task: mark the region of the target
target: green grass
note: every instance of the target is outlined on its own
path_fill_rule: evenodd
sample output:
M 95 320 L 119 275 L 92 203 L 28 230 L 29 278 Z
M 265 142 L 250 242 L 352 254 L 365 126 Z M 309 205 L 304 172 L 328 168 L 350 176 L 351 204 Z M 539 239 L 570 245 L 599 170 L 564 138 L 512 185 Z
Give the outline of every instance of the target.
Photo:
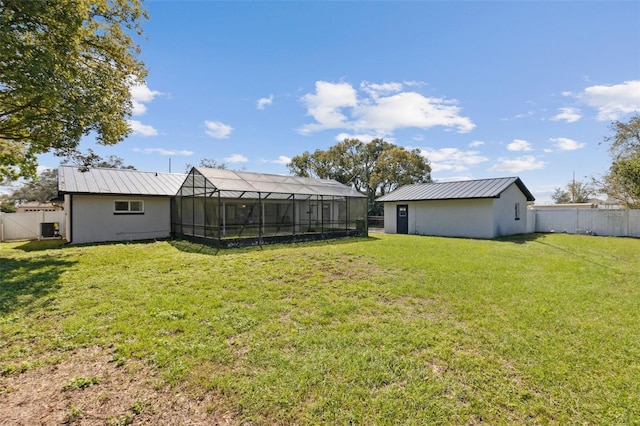
M 93 345 L 116 348 L 115 362 L 136 358 L 150 361 L 170 383 L 188 383 L 198 389 L 217 392 L 241 421 L 268 424 L 627 424 L 640 420 L 640 240 L 551 234 L 526 236 L 513 240 L 493 241 L 376 234 L 369 238 L 221 251 L 181 241 L 69 247 L 52 242 L 5 243 L 0 246 L 0 372 L 14 374 L 59 359 L 75 348 Z

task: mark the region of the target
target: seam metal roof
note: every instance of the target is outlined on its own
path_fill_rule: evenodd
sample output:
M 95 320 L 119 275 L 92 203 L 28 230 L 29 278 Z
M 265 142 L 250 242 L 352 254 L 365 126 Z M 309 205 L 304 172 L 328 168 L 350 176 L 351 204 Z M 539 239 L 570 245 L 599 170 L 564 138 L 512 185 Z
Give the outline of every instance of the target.
M 235 171 L 231 170 L 195 167 L 195 170 L 208 180 L 207 181 L 219 191 L 250 192 L 289 194 L 358 197 L 367 197 L 351 187 L 330 179 L 319 179 L 284 175 L 266 174 Z
M 514 182 L 526 197 L 528 201 L 536 200 L 524 184 L 518 177 L 506 177 L 504 178 L 498 178 L 474 180 L 462 181 L 429 183 L 406 185 L 399 188 L 377 199 L 382 202 L 395 201 L 447 200 L 456 199 L 498 198 L 502 192 L 508 188 Z
M 185 179 L 186 174 L 146 172 L 128 169 L 95 168 L 91 168 L 84 172 L 75 166 L 60 166 L 58 170 L 58 188 L 60 192 L 69 193 L 102 194 L 169 196 L 175 195 Z

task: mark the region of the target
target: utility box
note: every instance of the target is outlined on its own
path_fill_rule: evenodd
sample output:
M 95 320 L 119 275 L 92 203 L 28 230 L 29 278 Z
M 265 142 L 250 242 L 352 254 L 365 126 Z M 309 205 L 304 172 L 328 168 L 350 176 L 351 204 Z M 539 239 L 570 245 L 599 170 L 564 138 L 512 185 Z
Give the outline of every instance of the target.
M 44 222 L 39 225 L 41 225 L 41 238 L 60 238 L 59 227 L 59 222 Z

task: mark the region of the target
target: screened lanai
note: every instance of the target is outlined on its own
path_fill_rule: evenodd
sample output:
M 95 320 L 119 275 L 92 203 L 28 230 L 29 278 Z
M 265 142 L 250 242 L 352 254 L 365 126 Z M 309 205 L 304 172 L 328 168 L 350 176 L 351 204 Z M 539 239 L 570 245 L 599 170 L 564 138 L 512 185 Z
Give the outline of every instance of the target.
M 367 198 L 353 189 L 336 181 L 280 175 L 262 174 L 210 168 L 192 168 L 172 203 L 172 231 L 174 235 L 207 239 L 220 246 L 242 245 L 351 236 L 367 235 Z

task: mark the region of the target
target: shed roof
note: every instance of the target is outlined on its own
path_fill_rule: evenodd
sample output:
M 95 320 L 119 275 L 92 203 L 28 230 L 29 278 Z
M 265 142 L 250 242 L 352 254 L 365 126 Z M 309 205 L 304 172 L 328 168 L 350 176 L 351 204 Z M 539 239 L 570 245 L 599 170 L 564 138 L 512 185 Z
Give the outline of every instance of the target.
M 58 170 L 58 189 L 62 193 L 106 194 L 168 196 L 174 196 L 185 179 L 186 174 L 146 172 L 128 169 L 96 168 L 91 168 L 85 171 L 75 166 L 60 166 Z
M 506 190 L 509 186 L 515 183 L 527 198 L 527 202 L 536 200 L 531 193 L 526 187 L 519 177 L 505 177 L 499 178 L 462 181 L 429 183 L 406 185 L 401 187 L 377 199 L 382 202 L 395 201 L 445 200 L 458 199 L 498 198 L 502 192 Z
M 280 194 L 312 195 L 327 196 L 361 197 L 365 196 L 352 188 L 334 180 L 271 174 L 254 173 L 220 169 L 198 167 L 194 169 L 209 181 L 218 191 L 232 192 L 240 194 L 245 193 Z

